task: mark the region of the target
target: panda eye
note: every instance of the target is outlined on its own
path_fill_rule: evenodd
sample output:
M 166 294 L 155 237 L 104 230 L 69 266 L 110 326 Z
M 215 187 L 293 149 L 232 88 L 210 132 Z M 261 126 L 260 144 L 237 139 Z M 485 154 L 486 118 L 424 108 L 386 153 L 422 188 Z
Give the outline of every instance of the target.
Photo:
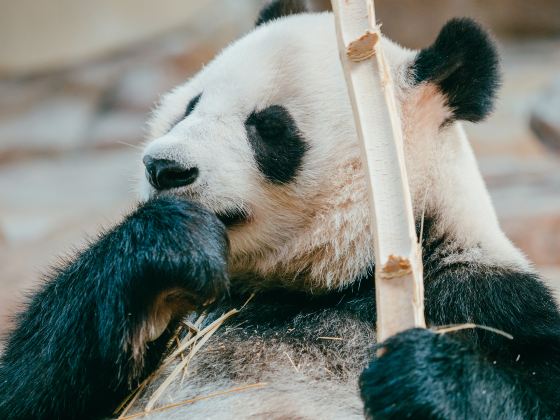
M 270 141 L 279 140 L 287 134 L 289 120 L 287 120 L 286 111 L 281 106 L 271 106 L 261 111 L 252 113 L 247 120 L 247 125 L 254 127 L 262 139 Z
M 195 108 L 199 101 L 201 97 L 202 93 L 191 99 L 191 100 L 188 104 L 183 118 L 185 118 L 189 116 Z
M 294 180 L 303 163 L 303 157 L 308 148 L 302 133 L 287 108 L 280 105 L 274 105 L 262 110 L 252 112 L 245 122 L 247 139 L 252 150 L 255 161 L 259 170 L 269 182 L 276 184 L 285 184 Z
M 282 136 L 285 131 L 286 127 L 283 121 L 277 119 L 271 118 L 265 118 L 256 125 L 257 129 L 261 135 L 266 138 L 277 137 Z

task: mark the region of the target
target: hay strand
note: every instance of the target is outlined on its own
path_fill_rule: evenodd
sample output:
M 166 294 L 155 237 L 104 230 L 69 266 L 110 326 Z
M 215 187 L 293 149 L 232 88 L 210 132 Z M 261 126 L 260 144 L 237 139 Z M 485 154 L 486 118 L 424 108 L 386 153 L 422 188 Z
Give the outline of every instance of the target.
M 244 303 L 240 309 L 233 309 L 225 313 L 203 329 L 200 328 L 208 314 L 202 313 L 194 323 L 183 321 L 178 329 L 176 335 L 169 341 L 177 346 L 160 366 L 147 378 L 139 384 L 137 388 L 126 397 L 113 414 L 116 415 L 120 413 L 118 419 L 121 420 L 146 415 L 152 412 L 160 411 L 160 408 L 153 408 L 157 401 L 162 397 L 169 386 L 182 371 L 183 373 L 182 379 L 184 379 L 188 369 L 189 364 L 195 355 L 225 321 L 245 308 L 254 297 L 254 292 Z M 166 368 L 179 358 L 180 360 L 173 370 L 164 381 L 151 396 L 146 406 L 142 412 L 131 415 L 127 415 L 131 408 L 145 390 L 149 384 L 153 382 L 161 373 Z M 188 333 L 177 343 L 181 329 L 188 329 Z M 177 404 L 182 405 L 197 401 L 208 397 L 196 398 L 193 400 L 187 400 Z M 170 404 L 167 408 L 173 408 L 176 404 Z
M 464 323 L 466 324 L 448 325 L 432 328 L 436 333 L 443 334 L 455 332 L 467 329 L 482 329 L 496 334 L 501 335 L 508 339 L 513 340 L 514 336 L 502 330 L 493 327 L 471 323 Z
M 120 418 L 120 420 L 128 420 L 146 416 L 153 413 L 165 411 L 171 409 L 190 404 L 200 401 L 234 393 L 242 392 L 251 389 L 259 389 L 268 385 L 264 382 L 260 382 L 258 383 L 241 386 L 236 387 L 222 391 L 217 392 L 203 396 L 193 398 L 162 406 L 154 409 L 150 411 L 144 411 Z
M 216 320 L 207 327 L 186 342 L 194 344 L 190 351 L 185 358 L 178 363 L 171 373 L 152 395 L 145 408 L 146 411 L 152 411 L 155 404 L 163 394 L 169 386 L 181 372 L 187 366 L 198 351 L 224 322 L 230 317 L 238 313 L 238 309 L 233 309 L 228 312 Z M 182 350 L 178 349 L 169 357 L 173 358 L 181 354 L 183 350 L 187 348 L 187 344 Z

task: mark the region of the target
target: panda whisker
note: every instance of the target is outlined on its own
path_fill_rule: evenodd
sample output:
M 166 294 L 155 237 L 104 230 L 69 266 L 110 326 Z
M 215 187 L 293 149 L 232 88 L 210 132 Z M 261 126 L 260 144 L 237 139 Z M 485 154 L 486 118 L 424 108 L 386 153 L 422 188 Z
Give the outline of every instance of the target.
M 117 141 L 116 143 L 127 146 L 131 148 L 139 150 L 143 150 L 143 147 L 136 145 L 131 144 L 123 141 Z

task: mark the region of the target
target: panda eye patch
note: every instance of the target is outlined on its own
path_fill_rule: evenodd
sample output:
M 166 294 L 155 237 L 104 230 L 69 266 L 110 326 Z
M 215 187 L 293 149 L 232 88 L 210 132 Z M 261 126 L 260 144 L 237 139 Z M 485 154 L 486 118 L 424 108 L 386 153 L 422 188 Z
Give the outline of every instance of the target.
M 259 169 L 268 181 L 278 184 L 286 184 L 294 179 L 301 167 L 304 155 L 308 147 L 293 118 L 285 107 L 277 105 L 273 105 L 262 110 L 251 113 L 245 123 L 247 136 Z
M 291 118 L 285 109 L 280 106 L 271 106 L 261 111 L 252 113 L 247 120 L 247 125 L 254 127 L 262 138 L 270 141 L 279 140 L 285 133 L 289 127 L 291 122 Z
M 189 116 L 195 108 L 199 101 L 201 97 L 202 93 L 191 99 L 191 100 L 188 104 L 183 118 L 185 118 Z
M 202 93 L 199 94 L 191 99 L 187 105 L 185 112 L 182 117 L 177 118 L 170 126 L 167 131 L 169 132 L 171 130 L 179 123 L 193 112 L 197 105 L 202 95 Z

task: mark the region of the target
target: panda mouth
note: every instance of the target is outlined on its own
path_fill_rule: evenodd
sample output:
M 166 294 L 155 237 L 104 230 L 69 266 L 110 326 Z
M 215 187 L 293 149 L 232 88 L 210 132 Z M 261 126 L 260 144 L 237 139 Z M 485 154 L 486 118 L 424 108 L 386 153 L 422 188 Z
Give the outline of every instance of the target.
M 250 221 L 250 216 L 249 212 L 243 209 L 236 209 L 234 210 L 230 210 L 216 213 L 217 218 L 222 221 L 227 228 L 240 225 L 246 223 Z

